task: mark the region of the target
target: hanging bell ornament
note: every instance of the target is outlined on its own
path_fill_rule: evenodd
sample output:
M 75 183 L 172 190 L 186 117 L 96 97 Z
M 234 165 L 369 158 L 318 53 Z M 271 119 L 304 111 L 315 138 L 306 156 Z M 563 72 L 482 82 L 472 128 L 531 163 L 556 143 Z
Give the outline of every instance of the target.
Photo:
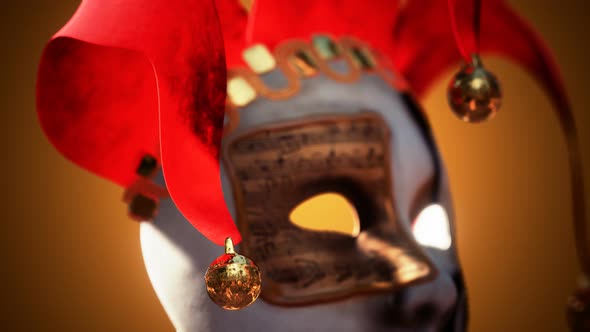
M 467 122 L 474 123 L 484 121 L 493 117 L 498 111 L 501 105 L 501 98 L 502 96 L 499 82 L 495 76 L 484 68 L 481 61 L 477 55 L 473 55 L 471 63 L 465 65 L 453 78 L 449 84 L 448 89 L 448 101 L 452 110 L 458 117 Z
M 217 258 L 209 267 L 205 275 L 205 280 L 208 294 L 212 301 L 222 308 L 228 310 L 238 310 L 246 307 L 254 302 L 258 297 L 261 291 L 261 274 L 259 269 L 252 260 L 235 252 L 231 238 L 227 237 L 225 241 L 225 253 Z
M 569 327 L 571 332 L 579 332 L 590 331 L 590 285 L 586 277 L 582 277 L 579 288 L 568 298 L 566 313 Z

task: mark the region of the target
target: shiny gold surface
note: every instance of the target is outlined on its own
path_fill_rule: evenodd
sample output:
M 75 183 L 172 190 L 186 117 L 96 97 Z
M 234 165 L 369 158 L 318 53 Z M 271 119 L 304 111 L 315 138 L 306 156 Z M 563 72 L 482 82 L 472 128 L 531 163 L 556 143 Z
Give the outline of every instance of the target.
M 228 310 L 237 310 L 245 308 L 254 302 L 259 296 L 261 289 L 261 276 L 259 268 L 250 259 L 235 252 L 231 238 L 227 238 L 225 242 L 225 253 L 216 259 L 209 267 L 205 275 L 205 280 L 208 294 L 212 301 L 222 308 Z
M 263 74 L 272 71 L 276 67 L 276 63 L 275 59 L 271 53 L 265 45 L 261 44 L 257 44 L 248 48 L 243 51 L 243 58 L 248 65 L 255 73 L 259 74 Z
M 251 12 L 253 5 L 254 0 L 238 0 L 243 9 L 249 13 Z
M 267 126 L 249 131 L 226 140 L 223 147 L 223 160 L 231 180 L 236 207 L 238 225 L 243 238 L 242 251 L 258 263 L 265 280 L 261 296 L 268 302 L 283 305 L 300 305 L 333 301 L 352 296 L 373 292 L 388 292 L 433 278 L 438 271 L 412 237 L 400 223 L 402 219 L 395 207 L 390 163 L 391 135 L 389 127 L 378 113 L 366 111 L 355 115 L 340 114 Z M 327 192 L 339 193 L 355 207 L 363 206 L 362 215 L 358 215 L 361 226 L 357 237 L 332 230 L 328 231 L 301 227 L 290 219 L 292 210 L 308 199 Z
M 473 56 L 473 63 L 466 65 L 454 76 L 449 85 L 447 95 L 449 104 L 453 112 L 464 121 L 474 123 L 484 121 L 493 117 L 498 112 L 501 105 L 501 99 L 502 95 L 500 85 L 496 77 L 490 72 L 484 68 L 477 56 Z
M 227 95 L 230 102 L 234 105 L 238 107 L 242 107 L 247 105 L 255 99 L 257 95 L 253 87 L 243 78 L 239 76 L 235 76 L 228 79 L 227 88 Z
M 302 77 L 310 77 L 315 75 L 318 71 L 317 65 L 314 60 L 310 53 L 306 51 L 297 51 L 294 55 L 290 56 L 290 62 Z

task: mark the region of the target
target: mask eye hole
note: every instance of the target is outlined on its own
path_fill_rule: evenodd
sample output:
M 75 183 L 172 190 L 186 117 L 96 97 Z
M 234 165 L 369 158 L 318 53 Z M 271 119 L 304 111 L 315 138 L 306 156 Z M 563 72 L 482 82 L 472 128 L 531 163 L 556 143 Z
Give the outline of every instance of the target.
M 414 221 L 412 228 L 413 234 L 417 242 L 421 245 L 443 250 L 449 249 L 452 243 L 450 232 L 449 219 L 446 210 L 440 204 L 432 204 L 425 207 L 418 215 Z
M 360 223 L 358 214 L 354 205 L 345 197 L 339 193 L 331 192 L 326 192 L 311 197 L 303 201 L 299 204 L 290 212 L 289 217 L 290 222 L 301 228 L 312 231 L 329 232 L 333 232 L 354 237 L 358 236 L 360 229 Z

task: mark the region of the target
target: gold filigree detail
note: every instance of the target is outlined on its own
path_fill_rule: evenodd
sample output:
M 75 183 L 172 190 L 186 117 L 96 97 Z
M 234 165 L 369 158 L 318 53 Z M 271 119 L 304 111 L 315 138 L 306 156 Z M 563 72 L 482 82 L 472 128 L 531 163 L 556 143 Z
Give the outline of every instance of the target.
M 399 91 L 405 91 L 408 87 L 404 80 L 394 71 L 390 61 L 373 50 L 367 45 L 352 37 L 343 37 L 336 41 L 325 35 L 316 35 L 309 41 L 298 39 L 288 40 L 278 45 L 272 53 L 263 44 L 256 44 L 246 49 L 243 53 L 243 58 L 248 67 L 231 68 L 228 72 L 228 96 L 227 105 L 228 121 L 224 129 L 224 135 L 231 133 L 237 126 L 239 122 L 239 110 L 260 97 L 272 100 L 284 100 L 295 96 L 301 88 L 301 80 L 315 76 L 321 73 L 333 80 L 342 83 L 354 83 L 358 81 L 363 73 L 371 73 L 379 75 L 382 79 Z M 287 84 L 282 87 L 270 87 L 264 82 L 263 77 L 274 71 L 285 77 Z

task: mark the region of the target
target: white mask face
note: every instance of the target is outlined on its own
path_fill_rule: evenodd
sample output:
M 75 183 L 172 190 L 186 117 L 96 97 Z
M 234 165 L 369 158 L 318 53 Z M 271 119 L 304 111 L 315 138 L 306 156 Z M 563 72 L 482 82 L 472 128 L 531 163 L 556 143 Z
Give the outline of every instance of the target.
M 147 270 L 156 292 L 175 327 L 180 331 L 441 331 L 464 331 L 465 295 L 454 240 L 454 226 L 450 195 L 445 175 L 418 111 L 402 96 L 376 76 L 365 73 L 356 84 L 343 84 L 332 81 L 321 75 L 302 81 L 301 94 L 284 101 L 257 100 L 240 111 L 240 123 L 234 132 L 224 138 L 224 162 L 221 169 L 222 182 L 227 204 L 244 235 L 243 243 L 236 248 L 259 263 L 264 277 L 262 298 L 250 307 L 236 312 L 225 311 L 215 306 L 207 296 L 203 276 L 211 261 L 221 253 L 223 249 L 208 241 L 184 219 L 171 200 L 161 202 L 160 212 L 153 223 L 143 223 L 141 227 L 141 243 Z M 251 188 L 250 177 L 240 177 L 238 166 L 255 162 L 251 154 L 240 160 L 231 146 L 264 136 L 272 128 L 290 131 L 323 130 L 325 122 L 335 121 L 339 124 L 365 123 L 373 134 L 379 127 L 389 134 L 380 136 L 372 151 L 380 155 L 383 162 L 375 169 L 359 168 L 359 177 L 347 171 L 339 175 L 349 175 L 350 182 L 328 182 L 319 184 L 321 191 L 296 190 L 282 200 L 272 195 L 267 198 L 274 203 L 264 208 L 264 201 L 249 200 L 246 196 L 235 195 L 235 189 Z M 332 191 L 341 192 L 356 208 L 361 223 L 357 237 L 349 237 L 300 229 L 288 222 L 289 213 L 295 205 L 314 195 Z M 424 268 L 423 274 L 404 279 L 388 277 L 379 274 L 384 268 L 390 277 L 393 270 L 409 266 L 394 259 L 371 265 L 361 253 L 388 252 L 394 249 L 400 251 L 417 266 Z M 318 267 L 315 279 L 306 272 L 307 282 L 296 271 L 302 264 L 283 264 L 288 254 L 275 251 L 282 246 L 299 258 L 319 256 L 329 258 L 313 262 Z M 371 178 L 370 172 L 379 173 L 373 180 L 385 179 L 381 189 L 365 190 L 361 198 L 355 196 L 355 185 L 366 186 L 362 179 Z M 285 245 L 280 232 L 251 232 L 253 226 L 268 230 L 274 224 L 293 231 L 298 240 Z M 243 212 L 262 207 L 271 215 L 281 215 L 278 222 L 267 221 L 257 224 L 254 217 Z M 361 262 L 350 271 L 352 275 L 336 277 L 333 267 L 349 261 Z M 298 183 L 313 183 L 308 172 L 291 172 L 290 179 Z M 358 284 L 376 285 L 376 280 L 388 283 L 378 291 L 372 288 L 370 294 L 358 292 Z M 359 163 L 367 159 L 369 148 L 363 143 L 348 150 L 361 149 L 355 160 Z M 316 141 L 306 145 L 305 150 L 322 154 Z M 263 255 L 258 243 L 269 243 L 274 249 Z M 354 274 L 368 266 L 376 268 L 361 276 Z M 270 73 L 267 78 L 269 82 L 280 81 L 278 74 Z M 316 179 L 330 177 L 325 167 Z M 343 252 L 349 256 L 331 255 L 327 252 Z M 323 239 L 320 243 L 312 241 L 317 235 Z M 277 196 L 284 188 L 273 193 Z M 341 171 L 331 168 L 334 174 Z

